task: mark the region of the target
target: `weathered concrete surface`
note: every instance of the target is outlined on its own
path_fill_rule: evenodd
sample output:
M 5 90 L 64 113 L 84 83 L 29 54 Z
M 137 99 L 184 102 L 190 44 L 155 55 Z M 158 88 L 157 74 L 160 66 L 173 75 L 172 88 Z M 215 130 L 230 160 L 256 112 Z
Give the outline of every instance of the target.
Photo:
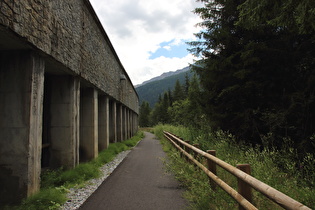
M 45 88 L 49 89 L 51 93 L 47 97 L 51 96 L 46 107 L 48 110 L 49 117 L 46 119 L 49 127 L 47 128 L 49 131 L 46 137 L 51 144 L 50 153 L 51 154 L 49 167 L 58 168 L 62 166 L 66 168 L 72 168 L 78 164 L 78 157 L 79 131 L 79 118 L 80 100 L 79 96 L 80 86 L 77 78 L 70 76 L 59 76 L 47 76 L 44 83 L 48 83 Z
M 116 120 L 117 126 L 117 141 L 120 142 L 122 141 L 123 137 L 123 121 L 122 123 L 123 118 L 122 113 L 123 115 L 122 110 L 122 106 L 121 104 L 117 104 L 116 113 L 117 113 L 116 118 L 117 116 Z
M 84 161 L 91 160 L 97 157 L 98 153 L 98 95 L 95 89 L 91 88 L 81 89 L 80 114 L 80 162 Z
M 158 140 L 156 140 L 154 135 L 146 132 L 145 137 L 128 155 L 125 159 L 115 170 L 102 184 L 87 200 L 79 209 L 82 210 L 88 210 L 92 209 L 99 210 L 103 209 L 110 210 L 122 209 L 135 210 L 174 210 L 185 209 L 188 204 L 182 197 L 183 189 L 180 188 L 179 183 L 175 180 L 171 174 L 167 174 L 163 166 L 163 160 L 166 156 Z
M 109 118 L 110 124 L 109 131 L 109 139 L 111 143 L 113 143 L 117 142 L 117 107 L 116 102 L 111 100 L 110 103 L 110 107 L 109 105 L 110 111 Z
M 42 140 L 42 122 L 44 74 L 44 62 L 38 55 L 27 52 L 21 52 L 17 53 L 10 53 L 0 54 L 0 135 L 0 181 L 1 185 L 0 192 L 0 203 L 7 201 L 12 200 L 12 195 L 15 200 L 20 199 L 26 195 L 30 195 L 39 189 L 41 164 L 40 164 Z
M 109 99 L 107 96 L 103 95 L 101 96 L 99 96 L 99 104 L 98 111 L 99 115 L 98 120 L 99 120 L 98 127 L 99 125 L 98 132 L 98 147 L 99 151 L 101 151 L 108 148 L 109 144 Z

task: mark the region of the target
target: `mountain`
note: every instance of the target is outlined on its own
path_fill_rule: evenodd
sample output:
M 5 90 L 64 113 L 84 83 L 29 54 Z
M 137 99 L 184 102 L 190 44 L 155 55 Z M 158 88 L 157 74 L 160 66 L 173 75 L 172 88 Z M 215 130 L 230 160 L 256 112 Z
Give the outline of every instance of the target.
M 166 72 L 162 74 L 159 76 L 153 78 L 149 80 L 145 81 L 141 84 L 137 85 L 135 85 L 135 88 L 142 86 L 148 83 L 164 79 L 164 78 L 179 74 L 185 72 L 189 71 L 190 70 L 189 67 L 185 67 L 185 68 L 174 71 Z
M 137 92 L 139 96 L 139 104 L 141 105 L 143 101 L 147 101 L 152 109 L 157 101 L 158 101 L 159 95 L 163 95 L 164 93 L 165 92 L 169 90 L 173 90 L 174 87 L 177 80 L 182 84 L 184 85 L 186 73 L 190 79 L 191 78 L 193 74 L 189 67 L 185 67 L 185 68 L 175 71 L 168 72 L 144 82 L 142 84 L 135 86 Z

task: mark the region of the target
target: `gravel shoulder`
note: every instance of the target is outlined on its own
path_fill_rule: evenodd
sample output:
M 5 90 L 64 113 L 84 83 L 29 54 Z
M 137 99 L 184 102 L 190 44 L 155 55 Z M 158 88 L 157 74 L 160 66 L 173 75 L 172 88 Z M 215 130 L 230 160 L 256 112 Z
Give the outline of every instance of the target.
M 88 181 L 83 188 L 71 188 L 69 189 L 69 193 L 67 195 L 68 201 L 63 205 L 61 207 L 62 210 L 74 210 L 79 208 L 86 200 L 103 182 L 115 169 L 124 159 L 130 152 L 132 150 L 128 150 L 120 153 L 115 157 L 113 161 L 107 163 L 103 166 L 100 169 L 102 173 L 101 177 L 94 179 Z

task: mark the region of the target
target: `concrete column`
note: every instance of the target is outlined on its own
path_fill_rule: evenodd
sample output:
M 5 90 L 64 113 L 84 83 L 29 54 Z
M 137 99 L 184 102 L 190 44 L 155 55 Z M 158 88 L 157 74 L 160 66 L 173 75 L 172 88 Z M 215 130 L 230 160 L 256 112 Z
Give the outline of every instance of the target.
M 98 156 L 98 95 L 97 91 L 93 88 L 87 88 L 81 89 L 80 106 L 80 144 L 79 148 L 80 152 L 80 162 L 88 161 L 93 159 Z
M 121 141 L 124 141 L 125 139 L 125 108 L 122 104 L 121 106 Z
M 137 113 L 136 115 L 135 113 L 136 119 L 135 132 L 138 132 L 139 118 L 137 117 L 139 117 Z
M 110 142 L 113 143 L 117 142 L 117 121 L 116 117 L 117 115 L 116 102 L 112 100 L 110 102 L 110 109 L 109 116 L 110 120 L 109 127 L 109 134 Z
M 134 135 L 138 130 L 138 116 L 135 112 L 134 115 Z
M 131 111 L 131 136 L 135 135 L 134 134 L 134 113 L 135 112 Z
M 133 119 L 133 111 L 131 111 L 130 116 L 130 125 L 131 123 L 130 128 L 131 132 L 130 130 L 131 134 L 131 136 L 135 135 L 133 133 L 134 126 L 133 128 L 134 124 Z
M 130 110 L 131 109 L 127 108 L 127 139 L 130 139 L 131 138 L 130 127 L 130 123 L 131 125 L 130 120 Z
M 123 129 L 122 127 L 123 131 L 123 140 L 127 140 L 128 139 L 127 130 L 127 109 L 124 105 L 123 107 Z
M 99 99 L 99 114 L 98 121 L 99 119 L 98 127 L 99 125 L 98 132 L 99 132 L 98 137 L 99 137 L 98 142 L 98 147 L 99 151 L 101 151 L 108 148 L 109 142 L 109 98 L 106 96 L 100 96 Z
M 49 108 L 49 117 L 45 117 L 45 119 L 50 121 L 48 124 L 48 135 L 50 146 L 50 167 L 55 168 L 63 166 L 66 168 L 74 168 L 78 164 L 79 158 L 79 118 L 80 92 L 80 83 L 79 79 L 72 76 L 46 76 L 46 82 L 51 85 L 45 85 L 45 88 L 50 88 L 50 90 L 51 98 L 44 100 L 49 100 L 50 104 L 43 109 Z
M 132 138 L 133 134 L 133 112 L 134 111 L 130 110 L 130 135 Z
M 44 73 L 45 63 L 39 56 L 28 51 L 26 52 L 20 52 L 12 53 L 6 52 L 0 55 L 0 204 L 16 203 L 23 198 L 29 196 L 39 190 L 40 183 L 41 161 L 42 127 L 43 93 L 44 87 Z
M 135 129 L 135 120 L 134 113 L 133 111 L 131 116 L 132 118 L 131 124 L 132 122 L 132 132 L 131 130 L 132 136 L 136 133 L 134 131 Z
M 120 142 L 123 140 L 123 135 L 122 124 L 123 126 L 122 121 L 122 106 L 121 104 L 117 104 L 117 141 Z

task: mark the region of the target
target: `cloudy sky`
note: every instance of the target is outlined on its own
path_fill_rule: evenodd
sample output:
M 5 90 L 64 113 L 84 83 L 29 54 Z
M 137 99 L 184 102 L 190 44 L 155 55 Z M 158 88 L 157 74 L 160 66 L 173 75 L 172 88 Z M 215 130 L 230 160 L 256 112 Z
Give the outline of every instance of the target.
M 194 8 L 202 6 L 200 3 L 196 3 L 195 0 L 89 0 L 93 6 L 123 65 L 134 85 L 140 84 L 144 81 L 160 75 L 164 72 L 173 71 L 183 68 L 193 62 L 194 57 L 187 52 L 188 46 L 184 43 L 195 39 L 193 34 L 201 30 L 194 25 L 200 21 L 197 15 L 192 12 Z

